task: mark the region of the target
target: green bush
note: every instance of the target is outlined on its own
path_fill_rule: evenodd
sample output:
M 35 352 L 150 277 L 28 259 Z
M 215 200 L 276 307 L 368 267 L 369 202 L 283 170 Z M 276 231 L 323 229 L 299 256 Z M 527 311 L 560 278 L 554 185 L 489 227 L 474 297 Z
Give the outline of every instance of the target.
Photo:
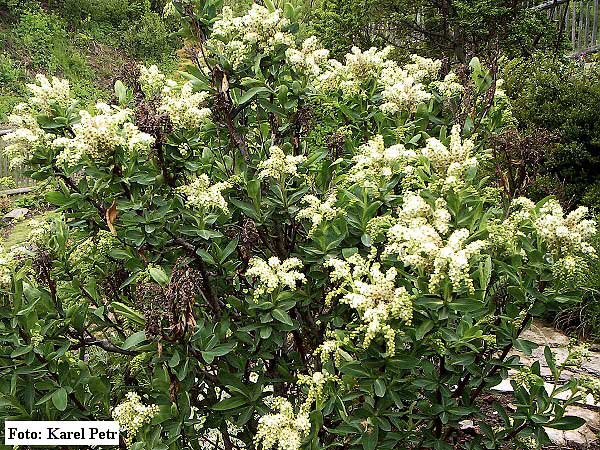
M 589 188 L 600 181 L 600 68 L 595 64 L 587 65 L 580 62 L 543 55 L 538 55 L 531 59 L 515 59 L 506 64 L 503 75 L 506 82 L 506 91 L 512 101 L 512 112 L 520 127 L 525 130 L 545 129 L 559 135 L 559 144 L 546 147 L 545 161 L 536 169 L 540 174 L 556 177 L 559 184 L 564 182 L 564 191 L 562 197 L 572 205 L 581 202 L 583 198 L 592 199 L 585 194 Z
M 19 129 L 7 136 L 5 153 L 13 165 L 25 163 L 31 176 L 54 187 L 45 196 L 63 215 L 33 226 L 28 242 L 0 254 L 0 416 L 16 419 L 117 419 L 130 450 L 233 448 L 304 450 L 345 448 L 349 450 L 434 449 L 500 449 L 527 439 L 540 446 L 549 441 L 545 428 L 575 429 L 585 420 L 566 414 L 564 409 L 598 386 L 598 379 L 560 380 L 564 367 L 581 362 L 583 348 L 573 348 L 566 360 L 556 361 L 549 347 L 544 352 L 556 389 L 547 390 L 538 363 L 525 368 L 511 350 L 529 351 L 536 345 L 520 337 L 533 318 L 580 297 L 568 277 L 585 263 L 595 225 L 581 208 L 566 216 L 557 201 L 549 198 L 537 204 L 520 197 L 506 209 L 496 202 L 498 189 L 477 173 L 488 143 L 481 139 L 504 127 L 503 98 L 493 96 L 493 75 L 475 58 L 461 85 L 453 74 L 440 81 L 441 62 L 417 57 L 404 67 L 390 59 L 387 50 L 352 51 L 344 63 L 331 60 L 315 39 L 297 40 L 297 10 L 254 5 L 242 20 L 216 15 L 218 2 L 194 1 L 174 4 L 183 19 L 182 35 L 199 46 L 199 57 L 180 83 L 170 80 L 155 67 L 140 69 L 139 81 L 115 84 L 115 103 L 81 111 L 65 80 L 39 78 L 26 105 L 12 119 Z M 511 380 L 518 400 L 510 408 L 494 403 L 498 421 L 491 427 L 478 402 L 513 369 L 521 372 Z M 475 433 L 462 433 L 461 421 L 473 420 Z
M 55 70 L 58 65 L 58 55 L 65 52 L 68 45 L 68 38 L 65 21 L 56 15 L 45 12 L 40 9 L 26 11 L 19 17 L 19 21 L 14 30 L 18 39 L 20 44 L 27 50 L 29 59 L 31 57 L 31 65 L 36 68 L 48 68 Z
M 124 35 L 124 41 L 132 53 L 140 57 L 152 60 L 160 60 L 171 50 L 169 34 L 162 18 L 157 13 L 151 12 L 145 12 L 138 21 L 130 26 Z
M 63 0 L 61 4 L 57 6 L 63 11 L 68 20 L 78 22 L 88 21 L 96 23 L 109 23 L 114 27 L 121 27 L 125 21 L 130 23 L 135 21 L 151 9 L 151 4 L 149 0 Z

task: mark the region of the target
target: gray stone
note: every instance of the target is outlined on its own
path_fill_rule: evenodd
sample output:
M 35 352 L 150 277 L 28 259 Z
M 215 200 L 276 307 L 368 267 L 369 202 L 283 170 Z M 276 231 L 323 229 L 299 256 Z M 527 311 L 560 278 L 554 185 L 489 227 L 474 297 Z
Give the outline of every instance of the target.
M 564 414 L 568 415 L 580 417 L 586 420 L 586 424 L 577 430 L 563 431 L 546 428 L 545 430 L 552 442 L 557 445 L 564 445 L 573 444 L 588 445 L 597 442 L 598 438 L 597 434 L 600 429 L 600 417 L 597 412 L 583 407 L 575 406 L 569 406 Z
M 3 216 L 3 220 L 5 221 L 9 221 L 21 219 L 25 217 L 29 212 L 29 209 L 25 208 L 15 208 Z

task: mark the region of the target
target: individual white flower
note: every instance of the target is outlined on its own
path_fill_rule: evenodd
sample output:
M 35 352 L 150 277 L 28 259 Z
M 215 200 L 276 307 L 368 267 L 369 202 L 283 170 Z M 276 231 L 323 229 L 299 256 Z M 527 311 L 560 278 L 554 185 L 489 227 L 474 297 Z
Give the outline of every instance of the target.
M 249 267 L 245 274 L 249 277 L 255 277 L 257 280 L 257 286 L 254 292 L 255 299 L 266 293 L 273 293 L 276 289 L 287 288 L 294 290 L 297 288 L 297 283 L 304 283 L 306 279 L 305 275 L 297 270 L 303 267 L 302 262 L 297 258 L 289 258 L 283 261 L 276 257 L 272 257 L 265 261 L 259 257 L 250 258 Z
M 296 156 L 290 155 L 286 155 L 279 146 L 272 146 L 269 151 L 270 155 L 268 159 L 260 162 L 258 166 L 259 171 L 258 178 L 260 179 L 264 179 L 269 177 L 277 179 L 281 179 L 285 175 L 289 175 L 293 176 L 297 175 L 297 166 L 305 160 L 305 157 L 301 155 Z
M 178 187 L 177 191 L 185 195 L 187 200 L 187 205 L 192 208 L 207 210 L 219 210 L 227 214 L 229 212 L 227 202 L 223 196 L 222 191 L 230 187 L 230 183 L 226 182 L 218 182 L 211 185 L 209 177 L 205 174 L 200 174 L 190 183 L 186 185 Z

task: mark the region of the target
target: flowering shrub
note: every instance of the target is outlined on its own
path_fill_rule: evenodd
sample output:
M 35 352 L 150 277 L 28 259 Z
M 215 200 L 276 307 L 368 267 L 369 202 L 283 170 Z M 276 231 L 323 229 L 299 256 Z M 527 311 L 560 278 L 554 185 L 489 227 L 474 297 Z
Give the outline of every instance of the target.
M 298 42 L 294 11 L 254 5 L 245 17 L 234 18 L 226 8 L 219 17 L 210 2 L 174 2 L 197 56 L 180 81 L 171 80 L 155 68 L 142 68 L 136 85 L 115 84 L 118 105 L 98 104 L 94 111 L 80 111 L 65 81 L 39 79 L 29 103 L 18 106 L 11 120 L 18 128 L 8 138 L 7 156 L 29 167 L 31 176 L 55 187 L 46 198 L 63 212 L 60 218 L 34 226 L 29 244 L 2 252 L 1 414 L 16 418 L 116 418 L 124 431 L 123 446 L 133 449 L 242 448 L 294 450 L 305 448 L 389 449 L 396 448 L 500 448 L 518 440 L 548 441 L 543 427 L 567 429 L 581 425 L 581 419 L 565 415 L 565 406 L 582 396 L 575 380 L 548 393 L 539 383 L 521 383 L 516 412 L 495 403 L 501 421 L 493 428 L 480 413 L 479 398 L 513 369 L 525 370 L 510 350 L 530 351 L 533 344 L 519 337 L 533 317 L 578 295 L 550 284 L 556 270 L 567 271 L 593 257 L 589 240 L 596 228 L 582 208 L 566 216 L 553 199 L 536 204 L 520 197 L 505 211 L 497 204 L 498 191 L 478 170 L 486 157 L 484 138 L 507 120 L 503 95 L 495 96 L 492 76 L 474 59 L 470 78 L 439 75 L 440 62 L 416 57 L 405 67 L 387 58 L 387 50 L 352 50 L 344 62 L 329 59 L 313 38 Z M 467 418 L 477 423 L 478 435 L 461 435 L 459 423 Z M 314 136 L 331 127 L 329 145 Z M 539 377 L 539 364 L 527 372 Z M 582 394 L 594 383 L 586 379 Z

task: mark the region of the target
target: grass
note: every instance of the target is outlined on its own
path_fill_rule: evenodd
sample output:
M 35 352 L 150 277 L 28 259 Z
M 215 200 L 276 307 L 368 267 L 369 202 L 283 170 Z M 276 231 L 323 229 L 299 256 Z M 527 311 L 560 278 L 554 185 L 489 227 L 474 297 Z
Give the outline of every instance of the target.
M 15 104 L 24 101 L 27 95 L 26 83 L 31 82 L 37 72 L 69 79 L 73 94 L 81 100 L 83 109 L 101 100 L 106 102 L 111 96 L 115 77 L 121 73 L 123 67 L 133 62 L 156 63 L 167 69 L 172 68 L 176 49 L 164 41 L 169 38 L 164 25 L 162 33 L 148 33 L 148 28 L 160 28 L 162 19 L 155 13 L 145 13 L 137 20 L 126 25 L 138 30 L 138 35 L 131 35 L 133 40 L 126 41 L 122 27 L 93 17 L 81 18 L 77 23 L 68 10 L 42 8 L 38 2 L 23 0 L 27 6 L 14 9 L 3 8 L 0 1 L 0 40 L 4 44 L 0 58 L 0 123 L 4 123 Z M 105 0 L 92 2 L 96 16 L 100 16 L 102 6 L 112 4 Z M 144 17 L 154 17 L 154 22 L 143 22 Z M 130 0 L 131 5 L 135 4 L 135 0 Z

